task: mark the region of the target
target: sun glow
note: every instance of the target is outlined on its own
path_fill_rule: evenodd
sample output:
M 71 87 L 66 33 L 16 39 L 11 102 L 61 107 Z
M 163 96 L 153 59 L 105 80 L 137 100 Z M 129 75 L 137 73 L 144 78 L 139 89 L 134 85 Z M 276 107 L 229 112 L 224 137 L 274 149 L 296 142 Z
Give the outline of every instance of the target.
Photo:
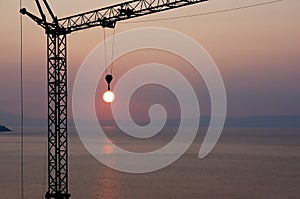
M 108 103 L 110 103 L 114 101 L 115 97 L 114 93 L 111 91 L 110 90 L 106 91 L 103 95 L 103 100 Z

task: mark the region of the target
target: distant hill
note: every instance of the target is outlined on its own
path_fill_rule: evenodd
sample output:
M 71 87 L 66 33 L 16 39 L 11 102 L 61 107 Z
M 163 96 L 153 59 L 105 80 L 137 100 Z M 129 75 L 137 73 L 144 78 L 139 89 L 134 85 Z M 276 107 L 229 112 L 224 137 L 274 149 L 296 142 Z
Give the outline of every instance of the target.
M 233 117 L 228 117 L 226 118 L 224 126 L 227 127 L 300 127 L 300 116 L 282 116 L 279 115 L 275 116 L 255 116 Z M 209 126 L 211 118 L 208 116 L 202 116 L 200 119 L 200 126 Z M 166 122 L 166 126 L 178 126 L 180 123 L 180 119 L 170 119 Z M 116 125 L 114 121 L 107 120 L 105 121 L 101 121 L 101 125 L 108 126 L 112 126 Z M 193 119 L 191 118 L 192 119 L 181 120 L 182 124 L 189 125 L 193 124 Z M 127 121 L 121 121 L 124 125 L 128 125 L 132 124 Z M 138 122 L 139 125 L 146 125 L 149 123 L 145 122 Z M 153 124 L 159 122 L 154 120 Z M 86 122 L 87 126 L 89 124 L 87 120 Z
M 225 126 L 232 127 L 300 127 L 300 116 L 282 116 L 279 115 L 275 116 L 257 116 L 239 117 L 233 118 L 235 117 L 230 117 L 226 119 Z
M 2 125 L 0 125 L 0 132 L 11 132 L 11 130 L 6 127 Z

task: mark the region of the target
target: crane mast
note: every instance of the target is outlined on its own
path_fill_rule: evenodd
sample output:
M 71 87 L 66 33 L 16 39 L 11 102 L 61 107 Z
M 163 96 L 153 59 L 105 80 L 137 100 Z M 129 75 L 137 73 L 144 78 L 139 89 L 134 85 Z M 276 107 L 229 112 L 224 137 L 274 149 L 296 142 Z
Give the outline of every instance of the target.
M 68 100 L 67 77 L 67 35 L 73 32 L 99 26 L 106 28 L 114 28 L 117 22 L 120 21 L 173 9 L 198 3 L 204 2 L 209 0 L 132 0 L 107 7 L 98 9 L 59 19 L 55 16 L 46 0 L 42 1 L 52 19 L 49 23 L 47 20 L 39 0 L 35 0 L 41 16 L 40 18 L 29 12 L 24 8 L 20 9 L 20 13 L 29 17 L 45 30 L 47 37 L 47 62 L 48 108 L 48 189 L 45 195 L 46 199 L 67 199 L 71 197 L 68 188 L 68 131 L 67 112 Z

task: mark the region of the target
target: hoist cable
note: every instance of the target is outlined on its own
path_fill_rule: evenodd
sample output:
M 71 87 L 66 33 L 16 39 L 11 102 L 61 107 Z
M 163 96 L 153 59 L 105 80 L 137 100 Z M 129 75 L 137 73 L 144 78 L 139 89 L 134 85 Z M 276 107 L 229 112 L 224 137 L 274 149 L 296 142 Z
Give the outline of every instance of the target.
M 111 66 L 112 64 L 111 69 L 111 75 L 113 73 L 114 59 L 114 52 L 115 38 L 115 32 L 116 28 L 114 27 L 113 31 L 112 44 L 112 53 L 111 51 L 112 55 L 112 61 Z
M 253 4 L 242 6 L 231 8 L 214 11 L 206 12 L 202 13 L 198 13 L 194 14 L 184 15 L 172 17 L 159 18 L 146 20 L 142 20 L 123 22 L 119 22 L 124 24 L 137 23 L 142 23 L 159 21 L 163 21 L 179 19 L 195 17 L 209 15 L 221 13 L 228 12 L 245 9 L 262 6 L 270 4 L 278 3 L 283 1 L 285 0 L 272 0 L 274 1 L 269 1 Z
M 104 52 L 105 66 L 105 72 L 107 76 L 107 59 L 106 44 L 106 35 L 105 28 L 103 28 L 103 38 L 104 42 L 103 40 L 104 44 Z
M 20 137 L 20 148 L 21 146 L 20 152 L 21 150 L 20 159 L 20 164 L 21 186 L 21 199 L 24 199 L 24 101 L 23 82 L 23 18 L 21 13 L 20 16 L 20 108 L 21 116 L 20 121 L 21 125 L 20 132 L 21 136 Z M 19 2 L 19 6 L 21 10 L 23 4 L 22 0 L 20 0 Z

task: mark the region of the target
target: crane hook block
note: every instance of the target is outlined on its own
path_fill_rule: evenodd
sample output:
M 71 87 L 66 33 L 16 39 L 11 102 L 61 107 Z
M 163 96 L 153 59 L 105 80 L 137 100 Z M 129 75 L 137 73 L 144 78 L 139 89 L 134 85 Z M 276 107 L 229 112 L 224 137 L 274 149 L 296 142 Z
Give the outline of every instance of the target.
M 110 84 L 113 78 L 114 77 L 110 74 L 106 75 L 105 79 L 108 85 L 108 90 L 110 90 Z

